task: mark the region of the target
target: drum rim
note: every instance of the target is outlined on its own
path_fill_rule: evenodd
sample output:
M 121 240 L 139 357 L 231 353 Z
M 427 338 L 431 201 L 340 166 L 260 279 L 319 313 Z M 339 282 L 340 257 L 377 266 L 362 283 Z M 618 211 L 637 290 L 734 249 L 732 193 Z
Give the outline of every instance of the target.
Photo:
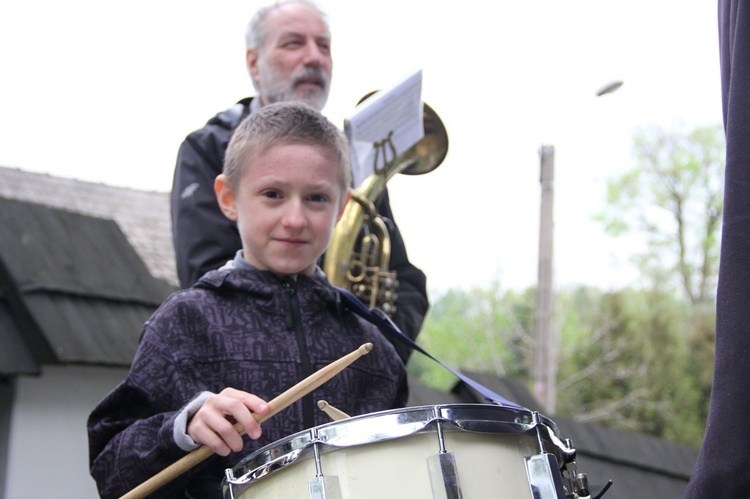
M 573 455 L 575 450 L 567 447 L 558 436 L 559 432 L 556 424 L 549 418 L 531 410 L 495 404 L 438 404 L 406 407 L 369 413 L 337 421 L 333 421 L 295 433 L 261 447 L 244 458 L 232 468 L 226 469 L 222 485 L 225 496 L 230 487 L 232 494 L 228 497 L 235 497 L 256 482 L 297 462 L 312 458 L 313 446 L 317 442 L 320 453 L 330 452 L 337 449 L 354 447 L 385 440 L 391 440 L 429 431 L 433 428 L 438 420 L 449 424 L 441 425 L 444 431 L 462 431 L 475 433 L 538 434 L 541 439 L 554 450 L 558 457 Z M 387 433 L 379 429 L 377 438 L 364 438 L 354 444 L 344 445 L 338 442 L 335 430 L 362 424 L 371 420 L 396 419 L 405 416 L 411 416 L 411 423 L 398 423 L 406 427 L 401 434 Z M 506 420 L 487 419 L 488 415 L 505 416 Z M 497 432 L 498 427 L 505 431 Z

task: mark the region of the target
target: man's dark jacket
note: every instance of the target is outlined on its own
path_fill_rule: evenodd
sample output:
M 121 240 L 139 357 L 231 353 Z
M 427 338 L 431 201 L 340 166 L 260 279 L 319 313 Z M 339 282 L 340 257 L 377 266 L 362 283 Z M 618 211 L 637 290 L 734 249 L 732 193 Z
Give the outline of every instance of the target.
M 173 183 L 171 198 L 173 237 L 179 279 L 182 287 L 187 288 L 206 272 L 220 267 L 233 257 L 242 246 L 236 224 L 225 217 L 219 208 L 213 188 L 215 178 L 222 172 L 225 152 L 234 130 L 250 112 L 252 98 L 246 98 L 213 118 L 201 129 L 190 134 L 180 147 Z M 399 284 L 394 321 L 403 332 L 413 339 L 417 336 L 428 308 L 425 274 L 409 262 L 403 239 L 393 219 L 387 189 L 375 203 L 379 214 L 388 220 L 392 249 L 389 268 L 397 272 Z M 400 344 L 394 346 L 405 361 L 408 357 L 410 349 Z

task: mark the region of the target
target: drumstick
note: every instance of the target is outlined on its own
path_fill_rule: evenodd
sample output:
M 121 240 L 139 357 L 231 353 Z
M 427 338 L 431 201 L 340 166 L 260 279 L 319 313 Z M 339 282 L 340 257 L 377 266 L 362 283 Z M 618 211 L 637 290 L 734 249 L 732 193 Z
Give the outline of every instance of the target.
M 317 406 L 322 410 L 334 421 L 338 421 L 344 419 L 348 419 L 350 416 L 342 411 L 334 407 L 329 404 L 324 400 L 319 400 Z
M 260 424 L 328 381 L 357 359 L 371 351 L 373 343 L 365 343 L 356 350 L 322 368 L 298 383 L 272 400 L 268 403 L 269 411 L 263 415 L 253 413 L 254 417 Z M 212 455 L 212 450 L 206 446 L 201 446 L 139 485 L 124 495 L 119 499 L 140 499 L 152 493 Z M 235 428 L 242 436 L 245 432 L 241 424 L 235 424 Z

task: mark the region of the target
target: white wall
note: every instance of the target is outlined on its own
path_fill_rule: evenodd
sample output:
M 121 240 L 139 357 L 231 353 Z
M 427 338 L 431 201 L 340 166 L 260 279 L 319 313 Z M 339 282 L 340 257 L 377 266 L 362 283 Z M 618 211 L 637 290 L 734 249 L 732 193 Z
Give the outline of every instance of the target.
M 6 494 L 7 499 L 26 499 L 49 496 L 65 499 L 85 499 L 98 497 L 95 484 L 88 472 L 88 444 L 86 428 L 86 421 L 92 409 L 127 373 L 126 369 L 74 366 L 46 366 L 39 377 L 18 377 L 11 419 L 9 446 L 9 466 L 7 475 Z

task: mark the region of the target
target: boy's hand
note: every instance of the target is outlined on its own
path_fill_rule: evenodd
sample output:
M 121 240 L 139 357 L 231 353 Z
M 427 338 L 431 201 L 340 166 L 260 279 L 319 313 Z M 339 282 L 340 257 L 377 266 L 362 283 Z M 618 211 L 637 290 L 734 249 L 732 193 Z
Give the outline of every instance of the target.
M 231 451 L 238 452 L 242 450 L 243 446 L 242 437 L 234 427 L 233 420 L 240 424 L 251 439 L 258 439 L 262 433 L 260 425 L 251 413 L 265 414 L 269 410 L 267 402 L 252 394 L 231 388 L 226 388 L 219 393 L 208 398 L 192 418 L 187 427 L 187 433 L 196 442 L 207 446 L 214 452 L 222 456 L 227 456 Z

